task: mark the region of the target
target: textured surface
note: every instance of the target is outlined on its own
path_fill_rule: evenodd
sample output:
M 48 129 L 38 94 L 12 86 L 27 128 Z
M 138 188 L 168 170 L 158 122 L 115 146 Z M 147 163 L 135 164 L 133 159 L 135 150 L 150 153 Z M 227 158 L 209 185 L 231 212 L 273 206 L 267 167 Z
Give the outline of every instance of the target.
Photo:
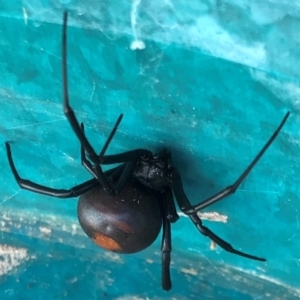
M 126 114 L 108 152 L 115 153 L 142 146 L 154 150 L 165 147 L 172 150 L 174 162 L 182 174 L 186 191 L 193 204 L 232 183 L 257 153 L 276 127 L 287 110 L 293 114 L 278 138 L 235 195 L 207 209 L 228 217 L 227 223 L 204 222 L 213 230 L 240 250 L 268 258 L 266 263 L 253 262 L 224 252 L 218 246 L 213 252 L 209 247 L 209 241 L 198 233 L 189 219 L 182 217 L 173 227 L 173 289 L 168 295 L 160 290 L 160 239 L 147 250 L 134 256 L 112 256 L 98 248 L 81 232 L 76 217 L 76 199 L 60 200 L 21 191 L 13 179 L 2 146 L 0 159 L 1 205 L 0 215 L 2 254 L 0 286 L 1 299 L 63 299 L 80 299 L 86 293 L 87 299 L 139 299 L 186 298 L 227 299 L 296 299 L 300 280 L 299 263 L 299 156 L 299 33 L 299 1 L 278 1 L 202 1 L 198 4 L 183 5 L 183 1 L 165 2 L 127 1 L 122 4 L 93 1 L 39 1 L 8 1 L 0 3 L 0 143 L 10 140 L 16 164 L 22 176 L 53 187 L 67 188 L 90 178 L 80 165 L 79 145 L 62 112 L 61 71 L 61 24 L 63 8 L 68 8 L 70 22 L 68 48 L 70 99 L 79 119 L 85 123 L 86 133 L 99 150 L 120 112 Z

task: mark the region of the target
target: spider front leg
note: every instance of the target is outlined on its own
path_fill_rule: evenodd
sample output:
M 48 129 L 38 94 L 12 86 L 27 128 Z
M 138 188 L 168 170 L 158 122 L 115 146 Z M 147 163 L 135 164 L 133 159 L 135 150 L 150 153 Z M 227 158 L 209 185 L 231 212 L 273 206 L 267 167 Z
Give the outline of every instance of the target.
M 128 181 L 133 170 L 136 162 L 136 160 L 134 160 L 125 163 L 117 167 L 115 172 L 112 172 L 110 176 L 107 178 L 110 183 L 114 183 L 116 184 L 112 187 L 116 195 L 117 194 L 124 188 L 124 187 Z M 95 172 L 95 168 L 90 162 L 87 158 L 85 152 L 84 148 L 81 144 L 81 162 L 84 167 L 95 177 L 96 176 Z M 104 154 L 108 146 L 108 145 L 116 131 L 119 120 L 118 120 L 116 125 L 110 135 L 101 152 L 101 154 L 104 158 Z M 84 133 L 84 123 L 81 123 L 81 128 L 83 135 Z
M 219 237 L 215 234 L 208 228 L 202 225 L 202 221 L 198 216 L 196 211 L 189 201 L 183 189 L 181 178 L 177 170 L 174 167 L 172 170 L 172 188 L 178 204 L 183 213 L 189 216 L 192 221 L 197 228 L 200 232 L 202 234 L 208 237 L 226 251 L 241 256 L 251 259 L 261 261 L 266 261 L 266 259 L 257 257 L 234 249 L 231 245 Z
M 119 191 L 115 190 L 105 175 L 101 167 L 101 164 L 111 164 L 132 161 L 140 157 L 151 155 L 151 151 L 140 149 L 126 152 L 122 154 L 105 156 L 105 153 L 122 119 L 123 114 L 120 115 L 112 131 L 106 141 L 99 155 L 97 155 L 95 151 L 87 139 L 78 121 L 72 108 L 69 103 L 68 81 L 67 76 L 67 19 L 68 15 L 65 11 L 63 22 L 62 49 L 62 63 L 63 85 L 63 104 L 64 112 L 70 124 L 80 143 L 90 162 L 87 159 L 83 161 L 83 165 L 99 182 L 105 191 L 109 194 L 114 194 Z M 120 189 L 126 180 L 125 179 L 125 174 L 121 180 Z
M 277 136 L 287 120 L 291 112 L 287 112 L 277 129 L 275 131 L 261 150 L 246 169 L 240 176 L 236 181 L 236 182 L 215 195 L 203 201 L 196 205 L 191 206 L 192 210 L 190 211 L 196 210 L 197 211 L 209 206 L 218 201 L 219 201 L 228 196 L 236 191 L 242 182 L 248 175 L 266 151 L 271 145 L 274 141 Z
M 62 63 L 63 85 L 63 102 L 64 112 L 73 130 L 80 142 L 80 143 L 87 155 L 94 165 L 92 167 L 92 173 L 90 168 L 88 169 L 99 182 L 105 191 L 109 194 L 114 194 L 114 191 L 111 185 L 108 181 L 101 167 L 98 162 L 98 157 L 96 153 L 84 134 L 75 115 L 75 114 L 69 103 L 69 99 L 67 73 L 67 22 L 68 14 L 65 10 L 63 21 L 62 47 Z M 102 151 L 103 155 L 107 148 L 114 133 L 112 133 L 110 139 L 109 137 Z M 124 115 L 120 115 L 117 122 L 115 127 L 115 131 L 121 120 Z

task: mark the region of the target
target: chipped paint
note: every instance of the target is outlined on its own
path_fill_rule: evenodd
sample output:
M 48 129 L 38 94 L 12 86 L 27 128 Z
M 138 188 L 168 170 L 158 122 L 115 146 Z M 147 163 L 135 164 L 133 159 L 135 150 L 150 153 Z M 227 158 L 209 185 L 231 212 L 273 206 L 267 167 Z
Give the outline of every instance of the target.
M 46 234 L 46 235 L 51 234 L 52 230 L 48 228 L 44 227 L 39 227 L 41 233 Z
M 218 222 L 227 223 L 228 219 L 228 216 L 220 214 L 221 213 L 215 212 L 197 212 L 197 214 L 202 220 L 206 220 L 214 222 Z M 184 217 L 188 218 L 189 217 L 185 214 L 181 212 L 178 212 L 178 214 L 180 217 Z
M 198 275 L 198 271 L 196 269 L 192 268 L 186 269 L 188 268 L 181 268 L 180 271 L 185 274 L 196 276 Z
M 21 264 L 27 261 L 32 258 L 28 255 L 28 250 L 24 248 L 18 248 L 7 245 L 0 244 L 0 276 L 6 275 L 8 272 L 12 271 Z

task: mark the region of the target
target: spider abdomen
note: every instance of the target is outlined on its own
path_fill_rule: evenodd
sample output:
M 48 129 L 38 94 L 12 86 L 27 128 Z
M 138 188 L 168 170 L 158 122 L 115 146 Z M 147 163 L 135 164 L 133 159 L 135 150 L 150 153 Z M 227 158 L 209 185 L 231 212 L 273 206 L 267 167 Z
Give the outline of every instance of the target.
M 107 250 L 119 253 L 133 253 L 138 252 L 150 246 L 156 239 L 160 231 L 162 222 L 162 213 L 157 199 L 138 184 L 134 183 L 130 183 L 117 195 L 109 195 L 99 186 L 84 194 L 79 198 L 78 205 L 78 216 L 79 222 L 85 233 L 99 246 Z

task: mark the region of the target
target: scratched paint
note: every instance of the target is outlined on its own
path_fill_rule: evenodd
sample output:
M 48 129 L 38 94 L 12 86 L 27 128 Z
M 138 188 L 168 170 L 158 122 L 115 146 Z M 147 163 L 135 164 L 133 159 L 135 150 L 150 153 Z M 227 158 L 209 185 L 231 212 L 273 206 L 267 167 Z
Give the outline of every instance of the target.
M 3 277 L 8 274 L 15 270 L 15 269 L 23 263 L 30 259 L 31 259 L 28 254 L 26 248 L 18 248 L 7 245 L 0 244 L 0 277 L 2 276 Z
M 0 256 L 16 254 L 15 265 L 11 259 L 5 272 L 5 277 L 0 277 L 0 288 L 2 299 L 15 299 L 21 296 L 25 299 L 40 297 L 48 300 L 49 294 L 56 299 L 70 298 L 75 299 L 82 299 L 82 293 L 89 299 L 103 298 L 114 299 L 169 299 L 165 292 L 161 291 L 159 284 L 160 260 L 159 243 L 155 243 L 153 248 L 137 254 L 125 256 L 99 250 L 91 241 L 87 243 L 79 231 L 75 236 L 71 237 L 68 230 L 55 230 L 52 235 L 37 236 L 33 234 L 29 236 L 16 234 L 16 227 L 0 234 L 1 240 L 9 240 L 12 245 L 22 244 L 23 248 L 9 246 L 1 247 Z M 224 263 L 217 263 L 204 254 L 197 255 L 181 251 L 174 250 L 172 255 L 173 261 L 171 268 L 174 284 L 172 299 L 199 299 L 199 295 L 205 299 L 240 299 L 244 300 L 253 299 L 270 299 L 297 300 L 300 295 L 300 291 L 272 278 L 231 266 Z M 34 224 L 30 225 L 30 221 L 23 218 L 22 225 L 36 228 Z M 68 222 L 63 226 L 63 220 L 56 220 L 61 229 L 68 227 Z M 52 225 L 40 221 L 38 225 L 47 228 Z M 127 284 L 134 283 L 132 287 Z M 62 239 L 63 243 L 57 240 Z

